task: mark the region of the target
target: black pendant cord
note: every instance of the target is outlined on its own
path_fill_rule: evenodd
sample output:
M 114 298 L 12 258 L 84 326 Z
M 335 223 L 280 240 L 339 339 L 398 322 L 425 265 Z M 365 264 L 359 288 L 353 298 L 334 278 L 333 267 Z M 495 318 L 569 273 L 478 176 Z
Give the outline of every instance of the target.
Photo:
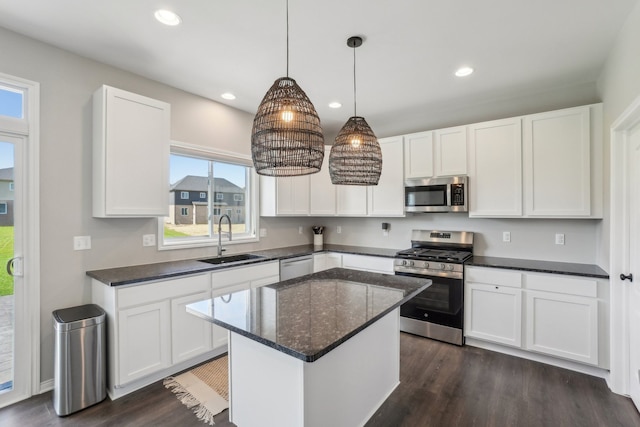
M 287 0 L 286 3 L 286 76 L 288 79 L 289 75 L 289 1 Z
M 357 115 L 357 109 L 356 107 L 357 103 L 357 99 L 356 94 L 357 96 L 356 85 L 356 47 L 354 44 L 353 50 L 353 54 L 354 68 L 353 72 L 354 90 L 354 117 L 358 116 Z

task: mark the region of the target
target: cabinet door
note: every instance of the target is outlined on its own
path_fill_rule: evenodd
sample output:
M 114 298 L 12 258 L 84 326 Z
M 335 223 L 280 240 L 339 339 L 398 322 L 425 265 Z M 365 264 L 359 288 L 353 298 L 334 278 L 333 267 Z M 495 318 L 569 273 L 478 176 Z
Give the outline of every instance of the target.
M 168 194 L 169 188 L 169 178 L 170 106 L 166 103 L 103 85 L 94 95 L 93 196 L 93 216 L 98 217 L 140 217 L 169 216 Z
M 119 377 L 116 384 L 121 385 L 171 366 L 171 348 L 170 305 L 169 300 L 153 303 L 122 310 L 118 314 L 119 326 L 118 330 L 119 354 Z
M 435 154 L 434 171 L 436 176 L 444 176 L 467 175 L 467 130 L 466 126 L 457 127 L 437 130 L 433 132 L 434 138 Z
M 304 176 L 284 177 L 278 177 L 276 180 L 277 189 L 276 193 L 277 215 L 309 215 L 309 175 Z
M 406 135 L 404 137 L 404 179 L 432 177 L 434 174 L 433 165 L 434 161 L 433 144 L 433 135 L 431 131 L 423 132 Z M 383 166 L 384 164 L 384 156 L 383 158 Z
M 590 124 L 590 109 L 586 106 L 526 116 L 524 123 L 524 146 L 525 212 L 527 216 L 589 216 L 591 211 L 591 184 L 590 155 L 591 147 Z
M 224 297 L 228 294 L 243 290 L 250 289 L 250 281 L 245 281 L 243 282 L 221 288 L 215 288 L 212 293 L 212 295 L 214 306 L 214 310 L 228 310 L 238 312 L 242 317 L 242 313 L 247 313 L 248 299 L 230 298 Z M 222 346 L 226 346 L 228 342 L 228 330 L 216 325 L 212 325 L 212 330 L 213 348 L 217 348 Z
M 367 186 L 342 185 L 336 186 L 337 204 L 337 211 L 338 215 L 351 216 L 366 216 L 367 212 Z
M 394 274 L 394 258 L 361 255 L 345 254 L 342 257 L 342 267 L 344 268 L 367 271 L 381 273 Z
M 172 359 L 172 363 L 176 364 L 183 361 L 204 353 L 212 349 L 212 324 L 186 312 L 186 305 L 198 301 L 209 299 L 211 294 L 210 290 L 178 298 L 172 299 L 171 304 Z
M 514 118 L 476 124 L 469 126 L 469 181 L 470 217 L 522 217 L 522 151 L 521 118 Z
M 598 312 L 597 299 L 593 298 L 543 292 L 527 291 L 526 296 L 527 307 L 526 324 L 526 349 L 594 365 L 598 365 Z
M 465 336 L 476 338 L 516 347 L 521 347 L 521 315 L 522 311 L 521 300 L 522 291 L 520 289 L 502 286 L 472 283 L 466 283 L 465 288 Z
M 314 261 L 314 272 L 322 271 L 333 268 L 338 268 L 342 267 L 342 254 L 336 253 L 319 253 L 314 255 L 313 259 Z
M 336 186 L 331 183 L 329 171 L 329 164 L 330 146 L 325 146 L 325 156 L 320 173 L 309 175 L 310 183 L 309 193 L 310 201 L 310 214 L 321 216 L 336 215 Z
M 396 216 L 404 216 L 404 197 L 403 164 L 404 160 L 403 151 L 403 144 L 402 137 L 379 139 L 383 160 L 383 164 L 382 171 L 378 185 L 369 187 L 369 200 L 368 213 L 371 216 L 381 216 L 385 217 Z

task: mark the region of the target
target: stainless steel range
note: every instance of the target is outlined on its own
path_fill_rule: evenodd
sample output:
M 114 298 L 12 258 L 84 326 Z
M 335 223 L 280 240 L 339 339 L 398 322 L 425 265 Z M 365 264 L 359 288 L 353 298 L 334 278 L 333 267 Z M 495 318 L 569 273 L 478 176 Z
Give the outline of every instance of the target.
M 463 346 L 463 307 L 464 261 L 472 257 L 473 243 L 473 232 L 412 230 L 411 249 L 397 252 L 394 267 L 395 275 L 402 275 L 429 278 L 434 282 L 429 288 L 401 306 L 400 330 L 406 332 Z

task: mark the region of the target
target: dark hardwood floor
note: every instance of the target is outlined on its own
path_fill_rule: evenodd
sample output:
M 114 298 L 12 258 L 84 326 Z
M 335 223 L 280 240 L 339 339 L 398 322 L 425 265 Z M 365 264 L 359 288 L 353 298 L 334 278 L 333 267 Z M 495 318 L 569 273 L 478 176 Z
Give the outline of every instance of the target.
M 481 426 L 595 426 L 640 426 L 640 416 L 629 399 L 609 392 L 604 380 L 538 363 L 467 346 L 462 348 L 402 333 L 401 340 L 401 384 L 368 422 L 366 427 Z M 106 401 L 67 417 L 57 417 L 53 409 L 51 391 L 0 410 L 0 427 L 21 426 L 203 426 L 192 413 L 158 382 L 143 389 L 115 401 Z M 226 410 L 215 418 L 216 426 L 231 427 Z M 265 420 L 264 427 L 279 427 Z M 327 414 L 327 426 L 331 426 L 330 414 Z

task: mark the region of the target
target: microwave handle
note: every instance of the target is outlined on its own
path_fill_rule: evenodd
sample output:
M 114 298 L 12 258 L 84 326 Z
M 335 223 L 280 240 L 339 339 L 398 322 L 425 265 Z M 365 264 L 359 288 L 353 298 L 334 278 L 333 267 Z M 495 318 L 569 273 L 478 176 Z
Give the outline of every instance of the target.
M 451 207 L 452 205 L 452 201 L 451 196 L 452 198 L 451 189 L 452 185 L 451 184 L 447 184 L 446 187 L 446 195 L 447 199 L 446 202 L 446 206 Z

